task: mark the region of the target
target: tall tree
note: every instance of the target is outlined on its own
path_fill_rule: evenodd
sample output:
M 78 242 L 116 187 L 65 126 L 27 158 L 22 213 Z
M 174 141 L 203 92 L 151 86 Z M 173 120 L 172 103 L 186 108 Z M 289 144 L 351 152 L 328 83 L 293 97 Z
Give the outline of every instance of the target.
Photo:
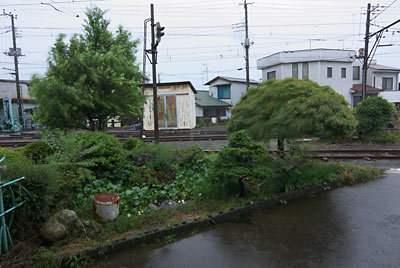
M 320 86 L 316 83 L 309 80 L 301 80 L 293 78 L 289 78 L 282 80 L 277 80 L 273 79 L 262 83 L 256 88 L 251 88 L 242 98 L 232 111 L 232 116 L 229 121 L 228 131 L 236 131 L 244 129 L 251 137 L 257 140 L 267 139 L 272 136 L 276 136 L 281 141 L 287 138 L 291 138 L 300 137 L 304 135 L 314 135 L 322 137 L 328 137 L 347 136 L 352 134 L 355 130 L 357 122 L 348 104 L 344 98 L 328 86 Z
M 79 35 L 75 34 L 68 42 L 64 42 L 65 35 L 61 34 L 49 52 L 48 67 L 45 77 L 41 78 L 37 76 L 32 77 L 32 94 L 39 106 L 34 115 L 35 120 L 50 127 L 63 128 L 88 128 L 92 130 L 100 130 L 105 128 L 108 119 L 117 116 L 122 119 L 126 117 L 137 117 L 141 115 L 141 108 L 144 102 L 144 98 L 141 93 L 140 86 L 141 74 L 135 58 L 137 41 L 131 41 L 131 35 L 121 25 L 114 36 L 108 29 L 110 21 L 104 18 L 105 12 L 98 7 L 87 9 L 84 27 L 84 33 Z

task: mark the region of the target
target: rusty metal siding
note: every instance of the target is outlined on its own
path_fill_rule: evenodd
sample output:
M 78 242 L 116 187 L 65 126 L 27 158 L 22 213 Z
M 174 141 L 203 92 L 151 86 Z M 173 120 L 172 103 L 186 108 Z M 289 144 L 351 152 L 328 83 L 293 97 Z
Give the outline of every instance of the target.
M 185 85 L 177 85 L 173 86 L 159 86 L 157 92 L 157 96 L 172 95 L 176 95 L 177 115 L 178 129 L 190 129 L 195 127 L 196 118 L 195 109 L 195 96 L 193 92 L 189 86 Z M 147 99 L 146 103 L 144 105 L 143 121 L 145 130 L 154 130 L 153 107 L 153 101 L 152 88 L 146 88 L 144 93 Z

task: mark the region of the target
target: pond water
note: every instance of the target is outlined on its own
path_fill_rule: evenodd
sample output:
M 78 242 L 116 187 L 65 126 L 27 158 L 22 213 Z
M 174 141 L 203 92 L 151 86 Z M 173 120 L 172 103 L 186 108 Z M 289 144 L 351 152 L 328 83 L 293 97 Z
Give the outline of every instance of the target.
M 342 267 L 400 267 L 400 172 L 388 172 L 383 179 L 351 187 L 346 187 L 303 198 L 275 208 L 254 214 L 244 223 L 233 223 L 218 225 L 211 229 L 190 237 L 182 238 L 168 245 L 152 245 L 123 251 L 111 256 L 106 260 L 98 263 L 93 267 L 127 268 L 132 267 L 231 267 Z

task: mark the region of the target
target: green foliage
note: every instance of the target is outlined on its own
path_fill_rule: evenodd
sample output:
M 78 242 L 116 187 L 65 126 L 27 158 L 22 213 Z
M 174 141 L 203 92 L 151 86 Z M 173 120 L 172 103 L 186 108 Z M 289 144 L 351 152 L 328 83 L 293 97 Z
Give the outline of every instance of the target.
M 203 149 L 199 146 L 197 145 L 193 145 L 179 151 L 178 155 L 179 157 L 179 163 L 180 167 L 187 168 L 189 168 L 196 164 L 198 161 L 205 158 L 205 153 Z
M 144 142 L 137 138 L 132 137 L 128 137 L 122 144 L 123 149 L 130 151 L 135 149 L 136 147 L 141 146 L 145 143 Z
M 253 138 L 257 140 L 267 139 L 271 136 L 276 136 L 280 138 L 285 138 L 298 137 L 304 135 L 314 135 L 322 137 L 327 137 L 350 136 L 354 131 L 357 123 L 350 109 L 348 104 L 343 97 L 328 86 L 319 86 L 318 84 L 307 79 L 303 80 L 292 78 L 288 78 L 283 80 L 277 80 L 273 79 L 262 83 L 256 88 L 251 88 L 234 107 L 232 111 L 232 116 L 228 123 L 228 130 L 231 132 L 244 129 Z
M 378 131 L 380 132 L 375 132 L 368 134 L 366 134 L 362 136 L 362 140 L 369 143 L 380 144 L 398 144 L 400 140 L 400 133 L 396 132 L 384 131 Z
M 204 119 L 202 118 L 197 118 L 196 121 L 196 128 L 198 128 L 206 126 L 206 123 Z
M 67 128 L 88 128 L 92 130 L 107 128 L 106 121 L 112 117 L 138 117 L 141 113 L 141 109 L 144 99 L 139 88 L 141 77 L 135 56 L 137 41 L 131 41 L 129 33 L 120 26 L 117 30 L 115 37 L 108 29 L 110 22 L 104 18 L 105 12 L 96 7 L 86 10 L 86 18 L 84 26 L 84 33 L 80 35 L 75 34 L 68 42 L 64 42 L 65 34 L 61 34 L 49 53 L 48 66 L 45 78 L 32 77 L 32 94 L 39 106 L 34 116 L 35 121 L 50 127 L 66 129 Z
M 382 170 L 375 168 L 356 166 L 348 164 L 344 165 L 341 171 L 341 176 L 348 180 L 351 184 L 356 183 L 360 183 L 369 181 L 377 178 L 381 175 L 382 171 Z
M 369 97 L 365 99 L 365 100 L 358 104 L 355 110 L 355 115 L 359 123 L 357 129 L 359 133 L 364 134 L 373 132 L 377 131 L 388 123 L 392 120 L 393 112 L 393 108 L 391 104 L 383 98 L 379 97 Z
M 31 160 L 35 163 L 43 163 L 46 157 L 47 157 L 52 154 L 52 151 L 50 147 L 43 141 L 36 141 L 28 144 L 23 148 L 23 153 L 25 157 Z
M 38 248 L 35 254 L 31 257 L 31 261 L 33 262 L 33 267 L 36 268 L 40 268 L 59 267 L 61 264 L 61 259 L 59 259 L 55 256 L 53 251 L 44 247 L 39 247 L 41 248 Z
M 175 163 L 176 157 L 176 152 L 174 151 L 168 146 L 161 144 L 150 144 L 142 143 L 131 151 L 135 159 L 135 155 L 138 156 L 145 154 L 151 155 L 151 158 L 145 160 L 145 166 L 150 169 L 154 170 L 154 175 L 159 181 L 164 182 L 168 182 L 174 179 L 176 171 L 176 167 Z
M 89 160 L 90 162 L 89 169 L 94 172 L 96 178 L 107 178 L 113 181 L 123 178 L 119 178 L 119 172 L 118 168 L 124 168 L 119 166 L 120 162 L 122 159 L 122 146 L 116 137 L 103 132 L 81 132 L 74 134 L 73 138 L 80 151 L 80 160 Z
M 13 149 L 12 150 L 4 148 L 0 148 L 0 157 L 1 159 L 4 155 L 8 156 L 6 158 L 2 164 L 6 164 L 13 161 L 24 159 L 22 160 L 27 160 L 23 152 L 23 148 L 19 148 Z
M 25 177 L 25 179 L 21 181 L 21 185 L 25 187 L 32 195 L 34 202 L 26 195 L 22 191 L 22 199 L 29 201 L 18 209 L 18 213 L 21 213 L 22 217 L 17 217 L 17 224 L 22 230 L 26 227 L 39 227 L 40 221 L 43 217 L 48 217 L 49 210 L 52 205 L 59 190 L 58 173 L 55 168 L 47 164 L 34 164 L 27 160 L 21 159 L 17 159 L 7 163 L 7 167 L 4 169 L 0 169 L 0 175 L 3 181 L 10 181 L 21 177 Z M 6 198 L 8 206 L 10 203 L 8 189 L 6 189 L 7 193 Z M 19 197 L 19 190 L 17 184 L 13 187 L 18 193 L 15 197 Z
M 291 159 L 287 155 L 285 159 L 279 158 L 276 159 L 275 168 L 274 176 L 271 176 L 271 180 L 266 183 L 266 190 L 270 193 L 276 193 L 293 191 L 293 190 L 319 184 L 323 182 L 328 182 L 338 177 L 336 176 L 340 168 L 340 164 L 329 164 L 312 161 L 302 161 Z M 287 167 L 291 165 L 289 173 Z M 279 164 L 283 164 L 283 166 L 279 166 Z
M 211 179 L 216 189 L 215 190 L 220 197 L 227 197 L 241 195 L 245 195 L 244 191 L 243 180 L 247 178 L 261 180 L 267 175 L 265 163 L 269 161 L 268 153 L 261 144 L 253 142 L 244 131 L 240 131 L 232 134 L 229 138 L 229 144 L 219 152 L 213 166 L 214 166 L 211 177 Z

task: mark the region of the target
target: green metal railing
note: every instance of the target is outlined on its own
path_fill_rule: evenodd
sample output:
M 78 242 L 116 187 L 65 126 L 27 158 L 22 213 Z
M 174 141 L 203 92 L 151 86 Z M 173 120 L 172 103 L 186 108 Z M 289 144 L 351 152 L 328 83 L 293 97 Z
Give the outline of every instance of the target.
M 10 229 L 13 221 L 15 210 L 16 209 L 21 206 L 27 202 L 27 200 L 21 201 L 21 194 L 23 190 L 32 200 L 32 196 L 26 188 L 19 184 L 19 191 L 20 201 L 17 205 L 16 201 L 15 194 L 11 186 L 15 183 L 19 182 L 25 179 L 25 176 L 8 182 L 2 182 L 0 176 L 0 221 L 1 225 L 0 230 L 0 257 L 2 253 L 3 246 L 6 253 L 13 245 L 12 238 L 11 239 Z M 12 207 L 5 211 L 3 199 L 3 189 L 8 186 L 11 195 Z M 6 214 L 11 212 L 8 225 L 6 223 Z M 0 160 L 1 164 L 6 158 L 6 154 Z

